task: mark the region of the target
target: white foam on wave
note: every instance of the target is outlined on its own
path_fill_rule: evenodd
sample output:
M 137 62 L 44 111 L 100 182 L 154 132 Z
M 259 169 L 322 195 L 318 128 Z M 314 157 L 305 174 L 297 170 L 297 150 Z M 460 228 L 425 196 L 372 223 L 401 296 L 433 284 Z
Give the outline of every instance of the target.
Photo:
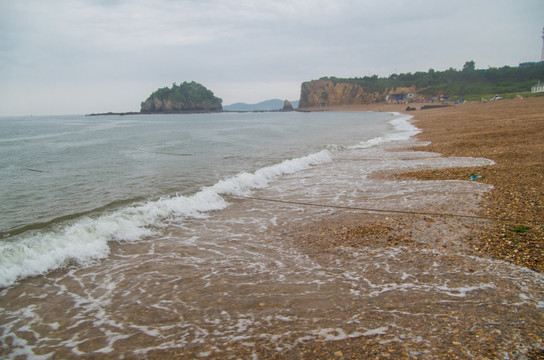
M 410 139 L 413 136 L 421 132 L 422 131 L 412 124 L 410 120 L 414 117 L 413 116 L 394 112 L 390 114 L 393 116 L 393 119 L 388 122 L 393 127 L 394 131 L 383 136 L 375 137 L 365 141 L 359 143 L 348 148 L 356 150 L 359 149 L 364 149 L 372 147 L 380 144 L 387 143 L 395 141 L 401 141 Z
M 235 176 L 221 180 L 212 186 L 203 188 L 194 195 L 169 197 L 124 208 L 96 218 L 86 217 L 59 229 L 27 235 L 23 234 L 14 238 L 0 241 L 0 287 L 8 287 L 23 278 L 39 275 L 75 263 L 80 266 L 89 265 L 98 260 L 106 258 L 110 251 L 108 243 L 112 241 L 136 241 L 155 233 L 156 229 L 173 220 L 180 220 L 191 217 L 205 217 L 207 212 L 222 209 L 228 205 L 221 195 L 248 195 L 252 190 L 264 188 L 272 181 L 282 176 L 306 169 L 310 167 L 331 161 L 331 154 L 327 149 L 304 157 L 285 160 L 280 163 L 259 169 L 253 173 L 242 172 Z

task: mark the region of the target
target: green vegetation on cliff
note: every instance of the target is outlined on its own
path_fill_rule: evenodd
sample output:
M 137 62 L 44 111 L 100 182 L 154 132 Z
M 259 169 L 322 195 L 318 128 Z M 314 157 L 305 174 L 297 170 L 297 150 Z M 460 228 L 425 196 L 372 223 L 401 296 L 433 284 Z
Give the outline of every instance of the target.
M 388 77 L 369 76 L 345 79 L 333 77 L 324 77 L 319 80 L 329 80 L 336 84 L 341 82 L 358 84 L 368 92 L 385 94 L 390 89 L 415 86 L 417 94 L 432 96 L 446 95 L 452 97 L 482 96 L 492 94 L 502 94 L 530 92 L 531 86 L 544 79 L 544 64 L 540 63 L 525 66 L 513 67 L 506 66 L 501 68 L 476 69 L 474 61 L 467 61 L 461 71 L 451 68 L 444 71 L 436 71 L 432 68 L 426 72 L 421 72 L 401 74 L 393 74 Z
M 211 111 L 222 111 L 222 99 L 215 97 L 212 91 L 200 84 L 193 81 L 191 82 L 184 82 L 178 86 L 175 82 L 171 88 L 166 87 L 160 88 L 152 93 L 145 101 L 141 103 L 141 112 L 147 113 L 149 112 L 156 113 L 196 112 Z

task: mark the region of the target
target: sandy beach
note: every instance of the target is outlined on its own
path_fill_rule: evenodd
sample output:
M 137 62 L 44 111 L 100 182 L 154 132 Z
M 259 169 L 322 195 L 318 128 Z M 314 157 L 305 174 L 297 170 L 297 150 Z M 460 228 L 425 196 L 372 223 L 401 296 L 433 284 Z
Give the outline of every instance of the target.
M 406 174 L 421 179 L 459 179 L 466 180 L 472 174 L 476 174 L 480 177 L 474 180 L 493 185 L 493 190 L 484 195 L 481 212 L 482 217 L 493 219 L 486 230 L 478 234 L 471 247 L 483 255 L 510 262 L 543 273 L 544 267 L 544 97 L 529 99 L 503 100 L 485 103 L 465 104 L 452 108 L 421 111 L 415 114 L 416 124 L 424 130 L 419 139 L 432 142 L 425 150 L 435 151 L 447 156 L 461 156 L 484 157 L 493 160 L 496 164 L 491 167 L 467 169 L 451 169 L 440 171 L 430 171 Z
M 479 216 L 489 220 L 480 222 L 484 228 L 470 234 L 463 241 L 468 245 L 465 251 L 506 261 L 544 273 L 544 101 L 544 97 L 537 98 L 506 100 L 459 104 L 451 107 L 419 110 L 425 104 L 410 104 L 416 111 L 408 112 L 414 116 L 414 124 L 423 131 L 417 136 L 419 140 L 431 143 L 427 146 L 414 147 L 413 150 L 437 152 L 444 156 L 483 157 L 494 161 L 496 165 L 476 168 L 454 168 L 412 172 L 404 174 L 382 174 L 388 178 L 413 178 L 423 180 L 463 180 L 470 181 L 471 175 L 476 175 L 475 181 L 492 185 L 493 189 L 484 195 Z M 373 105 L 333 107 L 325 110 L 334 111 L 388 111 L 405 112 L 407 105 L 372 104 Z M 414 243 L 413 239 L 404 239 L 405 244 Z M 381 223 L 377 229 L 385 229 Z
M 420 110 L 421 104 L 414 104 L 417 110 L 412 112 L 414 124 L 423 131 L 416 138 L 430 144 L 411 148 L 411 150 L 436 152 L 445 157 L 481 157 L 493 160 L 495 165 L 471 168 L 452 168 L 376 175 L 385 179 L 454 180 L 473 181 L 493 185 L 492 189 L 483 195 L 477 218 L 461 220 L 454 217 L 392 214 L 388 216 L 363 214 L 344 216 L 334 221 L 324 222 L 300 230 L 296 237 L 304 247 L 324 249 L 340 246 L 376 248 L 403 246 L 435 250 L 447 254 L 464 254 L 506 261 L 540 273 L 544 271 L 544 97 L 528 99 L 503 100 L 484 103 L 468 103 L 442 108 Z M 362 339 L 306 344 L 283 356 L 289 358 L 296 352 L 301 358 L 360 359 L 409 358 L 407 344 L 395 343 L 385 344 Z M 516 355 L 497 352 L 499 339 L 493 335 L 471 331 L 470 324 L 450 324 L 463 340 L 434 344 L 435 348 L 428 358 L 455 359 L 466 358 L 466 353 L 457 352 L 457 344 L 478 349 L 479 358 L 509 358 Z M 406 105 L 391 105 L 376 104 L 361 106 L 346 106 L 312 110 L 339 111 L 386 111 L 405 112 Z M 534 348 L 524 351 L 527 359 L 544 359 L 544 348 Z M 542 331 L 531 332 L 527 337 L 542 343 Z M 444 211 L 453 213 L 460 204 L 452 204 Z M 533 326 L 525 322 L 526 330 Z

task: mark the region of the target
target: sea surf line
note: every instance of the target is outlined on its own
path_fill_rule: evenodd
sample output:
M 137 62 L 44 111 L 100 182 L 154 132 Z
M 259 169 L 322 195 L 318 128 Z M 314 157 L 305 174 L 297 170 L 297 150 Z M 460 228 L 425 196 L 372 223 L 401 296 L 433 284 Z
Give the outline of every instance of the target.
M 352 206 L 343 206 L 331 204 L 322 204 L 306 202 L 294 201 L 248 196 L 232 195 L 227 195 L 226 198 L 242 199 L 246 199 L 267 202 L 273 202 L 286 204 L 319 207 L 337 209 L 352 210 L 373 213 L 400 214 L 410 215 L 431 216 L 451 217 L 484 220 L 488 220 L 501 221 L 511 223 L 516 223 L 530 225 L 535 225 L 526 222 L 507 218 L 498 218 L 475 215 L 433 212 L 399 210 L 388 209 L 368 208 Z

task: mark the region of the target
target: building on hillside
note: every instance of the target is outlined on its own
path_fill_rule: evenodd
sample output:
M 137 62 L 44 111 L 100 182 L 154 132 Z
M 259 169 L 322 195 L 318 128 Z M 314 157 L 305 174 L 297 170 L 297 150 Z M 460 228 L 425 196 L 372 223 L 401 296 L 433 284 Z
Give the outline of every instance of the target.
M 532 86 L 531 91 L 533 93 L 544 92 L 544 82 L 543 84 L 540 80 L 538 83 Z
M 414 99 L 415 95 L 414 93 L 399 93 L 397 94 L 390 94 L 386 96 L 386 101 L 390 102 L 391 103 L 404 103 L 410 100 Z

